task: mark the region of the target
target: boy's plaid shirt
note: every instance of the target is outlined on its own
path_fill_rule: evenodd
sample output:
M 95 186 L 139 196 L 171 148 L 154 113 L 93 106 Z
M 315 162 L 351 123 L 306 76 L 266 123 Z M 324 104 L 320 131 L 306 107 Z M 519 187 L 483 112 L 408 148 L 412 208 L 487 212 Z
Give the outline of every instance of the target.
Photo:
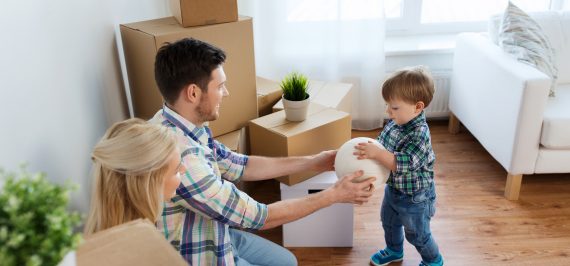
M 232 182 L 237 182 L 242 175 L 248 160 L 248 156 L 235 153 L 213 139 L 208 127 L 197 127 L 164 105 L 149 122 L 154 123 L 159 123 L 172 129 L 175 133 L 178 141 L 183 163 L 187 170 L 177 190 L 177 194 L 170 203 L 165 203 L 162 216 L 157 223 L 157 227 L 165 236 L 169 242 L 175 246 L 190 265 L 235 265 L 228 226 L 252 229 L 259 229 L 264 225 L 268 213 L 267 206 L 256 201 L 243 192 L 237 189 Z
M 423 110 L 422 113 L 404 125 L 399 126 L 392 120 L 389 121 L 377 139 L 387 150 L 395 155 L 396 161 L 396 171 L 391 171 L 387 184 L 406 194 L 411 194 L 424 188 L 428 188 L 433 181 L 434 173 L 434 169 L 435 155 L 432 149 L 430 133 Z

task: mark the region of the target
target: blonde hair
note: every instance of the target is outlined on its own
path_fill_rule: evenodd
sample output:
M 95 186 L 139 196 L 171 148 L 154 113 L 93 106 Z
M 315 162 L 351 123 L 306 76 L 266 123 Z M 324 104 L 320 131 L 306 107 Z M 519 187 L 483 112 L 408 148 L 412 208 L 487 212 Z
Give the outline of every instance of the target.
M 392 74 L 382 85 L 382 95 L 385 101 L 387 101 L 398 99 L 408 103 L 415 104 L 421 101 L 424 103 L 424 107 L 428 106 L 433 98 L 435 90 L 433 79 L 427 68 L 420 66 L 402 69 Z
M 146 218 L 153 222 L 157 220 L 162 211 L 163 192 L 163 182 L 169 158 L 176 147 L 176 140 L 165 126 L 149 124 L 143 120 L 135 118 L 116 123 L 110 128 L 96 145 L 92 153 L 93 169 L 93 184 L 90 210 L 84 231 L 86 236 L 108 228 L 139 218 Z

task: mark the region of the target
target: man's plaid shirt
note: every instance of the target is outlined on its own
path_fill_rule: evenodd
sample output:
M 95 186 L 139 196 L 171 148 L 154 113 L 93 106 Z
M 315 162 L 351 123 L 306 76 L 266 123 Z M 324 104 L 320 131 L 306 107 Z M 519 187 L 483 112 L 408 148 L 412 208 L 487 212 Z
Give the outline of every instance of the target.
M 396 161 L 396 170 L 391 172 L 386 184 L 406 194 L 411 194 L 424 188 L 428 188 L 433 181 L 434 173 L 434 169 L 435 155 L 432 149 L 430 133 L 423 110 L 422 113 L 404 125 L 398 125 L 392 120 L 389 121 L 377 139 L 387 150 L 395 155 Z
M 175 246 L 190 265 L 235 265 L 229 232 L 229 226 L 252 229 L 259 229 L 264 225 L 268 214 L 267 206 L 256 201 L 243 192 L 237 189 L 232 182 L 237 182 L 242 175 L 248 160 L 247 156 L 232 152 L 222 144 L 214 140 L 208 127 L 197 127 L 166 106 L 149 121 L 153 123 L 159 123 L 172 129 L 177 137 L 183 163 L 187 170 L 181 179 L 181 183 L 172 202 L 166 203 L 161 217 L 157 223 L 157 227 L 165 236 L 169 242 Z

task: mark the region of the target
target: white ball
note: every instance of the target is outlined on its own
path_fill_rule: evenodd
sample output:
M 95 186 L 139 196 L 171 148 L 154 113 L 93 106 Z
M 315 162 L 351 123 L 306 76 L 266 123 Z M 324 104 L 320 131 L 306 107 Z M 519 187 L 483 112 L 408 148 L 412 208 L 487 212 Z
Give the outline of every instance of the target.
M 385 148 L 376 140 L 365 137 L 357 137 L 359 138 L 354 138 L 344 143 L 338 151 L 335 160 L 335 170 L 338 178 L 362 169 L 365 173 L 354 181 L 359 182 L 371 177 L 376 177 L 376 184 L 384 184 L 388 178 L 390 173 L 390 170 L 374 160 L 370 159 L 366 159 L 358 160 L 356 155 L 352 154 L 357 150 L 354 147 L 363 142 L 371 142 L 385 151 Z

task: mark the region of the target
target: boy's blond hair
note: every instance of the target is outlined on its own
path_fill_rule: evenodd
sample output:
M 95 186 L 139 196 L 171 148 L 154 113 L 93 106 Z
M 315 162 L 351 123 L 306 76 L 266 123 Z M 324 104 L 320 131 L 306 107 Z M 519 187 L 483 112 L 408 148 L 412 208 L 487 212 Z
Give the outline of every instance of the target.
M 427 68 L 420 66 L 402 69 L 394 73 L 386 79 L 382 86 L 382 95 L 385 101 L 387 101 L 398 99 L 411 104 L 415 104 L 420 101 L 424 103 L 424 108 L 429 105 L 433 97 L 435 91 L 433 79 Z

